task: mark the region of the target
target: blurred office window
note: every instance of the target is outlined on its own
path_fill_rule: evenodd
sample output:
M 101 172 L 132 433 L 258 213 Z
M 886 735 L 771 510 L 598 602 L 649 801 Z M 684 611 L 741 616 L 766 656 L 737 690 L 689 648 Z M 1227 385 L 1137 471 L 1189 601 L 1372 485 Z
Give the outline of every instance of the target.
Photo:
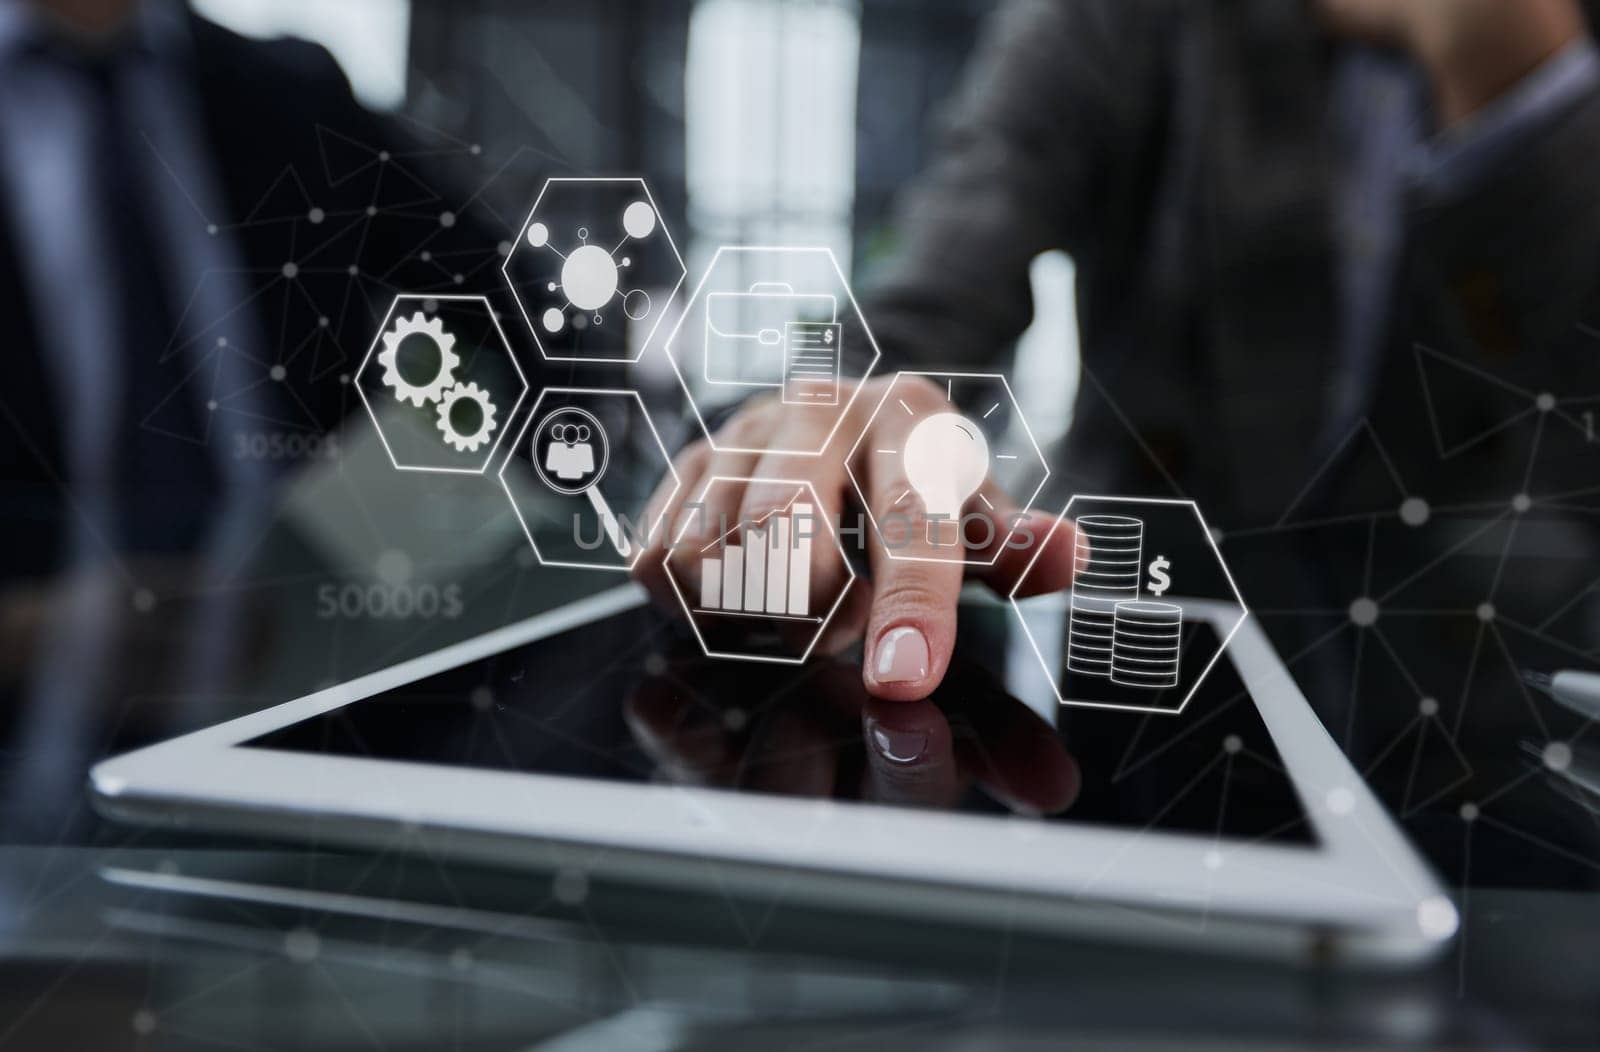
M 245 35 L 263 37 L 294 35 L 319 43 L 333 53 L 349 77 L 358 96 L 371 107 L 388 110 L 396 109 L 405 101 L 408 46 L 412 1 L 408 0 L 192 0 L 197 13 Z
M 691 272 L 700 272 L 719 244 L 825 245 L 833 249 L 847 275 L 850 267 L 855 171 L 857 80 L 861 43 L 859 6 L 852 0 L 699 0 L 691 13 L 685 75 L 686 113 L 686 178 L 689 210 Z

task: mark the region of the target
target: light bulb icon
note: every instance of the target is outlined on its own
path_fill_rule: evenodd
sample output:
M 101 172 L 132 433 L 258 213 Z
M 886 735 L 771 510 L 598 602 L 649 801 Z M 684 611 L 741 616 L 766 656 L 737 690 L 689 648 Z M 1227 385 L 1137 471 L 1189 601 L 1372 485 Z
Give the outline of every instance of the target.
M 987 439 L 978 426 L 959 413 L 943 412 L 924 417 L 913 429 L 905 445 L 903 460 L 907 480 L 923 502 L 928 542 L 937 547 L 952 547 L 960 543 L 960 516 L 965 505 L 982 484 L 989 472 L 990 454 Z

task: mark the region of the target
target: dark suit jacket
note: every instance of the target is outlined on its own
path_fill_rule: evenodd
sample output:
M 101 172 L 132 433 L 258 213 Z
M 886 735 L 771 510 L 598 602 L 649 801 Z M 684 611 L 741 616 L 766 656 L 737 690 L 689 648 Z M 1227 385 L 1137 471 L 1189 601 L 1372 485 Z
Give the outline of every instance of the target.
M 359 106 L 337 62 L 321 47 L 298 40 L 254 41 L 192 16 L 193 62 L 186 70 L 201 108 L 202 131 L 227 212 L 217 222 L 238 245 L 247 273 L 243 279 L 251 313 L 262 331 L 254 346 L 287 352 L 306 340 L 319 341 L 309 352 L 294 355 L 286 383 L 261 385 L 269 402 L 262 427 L 315 434 L 334 428 L 357 401 L 338 376 L 356 370 L 395 291 L 485 291 L 498 269 L 473 265 L 474 276 L 465 287 L 455 286 L 447 272 L 418 258 L 424 247 L 460 265 L 495 254 L 496 240 L 466 218 L 448 231 L 437 222 L 438 212 L 461 205 L 440 195 L 449 178 L 409 156 L 417 147 L 395 124 Z M 48 575 L 59 563 L 70 480 L 62 461 L 62 422 L 55 419 L 34 316 L 17 261 L 29 250 L 0 219 L 0 316 L 7 318 L 10 376 L 0 387 L 0 481 L 7 510 L 6 542 L 0 546 L 0 580 Z M 176 384 L 190 363 L 177 355 L 164 365 Z M 295 283 L 282 279 L 280 268 L 292 259 L 301 266 Z M 191 290 L 175 288 L 174 318 Z M 319 225 L 307 221 L 313 206 L 328 217 Z M 318 316 L 330 317 L 332 326 L 319 333 Z M 377 163 L 381 150 L 392 151 L 391 163 Z M 362 269 L 355 280 L 345 270 L 353 263 Z M 364 211 L 372 204 L 381 211 L 370 219 Z
M 1064 249 L 1075 258 L 1085 379 L 1069 444 L 1055 459 L 1069 490 L 1195 496 L 1227 527 L 1269 524 L 1290 506 L 1321 464 L 1337 318 L 1329 82 L 1331 49 L 1305 4 L 1283 0 L 1013 0 L 997 13 L 946 119 L 944 152 L 906 195 L 896 227 L 904 245 L 870 297 L 867 314 L 887 354 L 924 363 L 992 363 L 1032 319 L 1028 265 L 1043 250 Z M 1521 479 L 1524 449 L 1490 440 L 1470 455 L 1441 460 L 1433 434 L 1464 435 L 1500 412 L 1492 385 L 1433 398 L 1433 428 L 1413 357 L 1415 343 L 1522 384 L 1565 382 L 1567 396 L 1600 391 L 1600 353 L 1572 336 L 1600 272 L 1600 96 L 1590 96 L 1474 193 L 1451 201 L 1413 198 L 1388 363 L 1372 412 L 1382 440 L 1411 465 L 1419 490 L 1441 505 L 1483 494 L 1493 481 Z M 1346 508 L 1379 498 L 1393 510 L 1391 482 L 1376 495 L 1364 483 L 1321 499 Z

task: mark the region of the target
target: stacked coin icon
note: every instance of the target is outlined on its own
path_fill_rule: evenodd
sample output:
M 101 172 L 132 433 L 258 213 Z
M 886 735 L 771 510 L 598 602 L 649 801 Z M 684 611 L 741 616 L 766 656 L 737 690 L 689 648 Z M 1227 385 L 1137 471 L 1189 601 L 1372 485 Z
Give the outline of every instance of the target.
M 1068 645 L 1068 669 L 1077 674 L 1107 677 L 1112 676 L 1118 604 L 1139 599 L 1144 524 L 1140 519 L 1111 515 L 1095 515 L 1078 518 L 1075 546 L 1075 575 L 1072 587 Z
M 1182 619 L 1182 607 L 1168 603 L 1135 600 L 1120 602 L 1114 608 L 1113 646 L 1110 676 L 1113 682 L 1121 685 L 1150 689 L 1170 688 L 1178 686 Z

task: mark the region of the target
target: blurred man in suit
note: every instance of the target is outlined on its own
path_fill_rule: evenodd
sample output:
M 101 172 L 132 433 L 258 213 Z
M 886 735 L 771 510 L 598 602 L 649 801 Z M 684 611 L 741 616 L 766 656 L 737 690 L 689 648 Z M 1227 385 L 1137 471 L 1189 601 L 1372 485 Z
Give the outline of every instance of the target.
M 6 379 L 0 386 L 0 485 L 7 513 L 0 534 L 0 754 L 8 753 L 0 809 L 43 836 L 66 835 L 61 811 L 81 804 L 85 762 L 109 748 L 113 730 L 138 741 L 140 718 L 120 706 L 129 697 L 167 698 L 203 688 L 203 668 L 224 666 L 231 648 L 260 643 L 218 608 L 234 597 L 200 569 L 204 549 L 253 548 L 273 518 L 269 504 L 293 459 L 256 455 L 260 437 L 321 438 L 357 403 L 339 374 L 353 371 L 395 291 L 462 290 L 421 250 L 495 253 L 495 242 L 466 220 L 448 230 L 425 207 L 438 199 L 418 172 L 410 138 L 358 104 L 343 73 L 323 48 L 297 40 L 251 41 L 196 16 L 179 0 L 0 0 L 0 318 L 7 334 Z
M 0 0 L 0 311 L 9 334 L 11 375 L 0 389 L 0 466 L 12 512 L 0 560 L 0 580 L 44 576 L 76 560 L 182 552 L 193 547 L 223 499 L 270 488 L 273 466 L 241 453 L 236 437 L 270 431 L 315 435 L 337 423 L 350 399 L 335 370 L 315 375 L 300 340 L 320 323 L 340 346 L 364 347 L 374 319 L 365 307 L 413 277 L 419 292 L 440 285 L 438 269 L 414 273 L 413 250 L 438 224 L 397 221 L 378 213 L 369 179 L 335 179 L 325 148 L 405 149 L 405 136 L 357 103 L 342 72 L 325 49 L 302 41 L 249 41 L 192 14 L 180 0 Z M 411 176 L 385 153 L 392 181 L 402 185 Z
M 1600 450 L 1585 433 L 1583 400 L 1600 391 L 1600 349 L 1585 325 L 1600 275 L 1600 62 L 1579 0 L 1011 0 L 996 12 L 946 118 L 944 150 L 902 199 L 896 252 L 862 305 L 885 355 L 884 369 L 998 370 L 1032 315 L 1029 266 L 1042 251 L 1065 250 L 1075 260 L 1083 377 L 1065 444 L 1051 453 L 1055 509 L 1073 492 L 1193 498 L 1224 537 L 1228 566 L 1328 727 L 1402 814 L 1427 811 L 1447 851 L 1460 849 L 1456 802 L 1495 798 L 1497 809 L 1571 849 L 1600 850 L 1586 817 L 1506 792 L 1527 782 L 1526 752 L 1581 730 L 1522 686 L 1517 669 L 1577 661 L 1594 640 L 1593 567 L 1600 562 L 1594 503 Z M 959 564 L 891 559 L 871 543 L 872 581 L 858 584 L 830 631 L 865 633 L 864 683 L 883 700 L 923 699 L 943 679 L 955 644 Z M 680 505 L 711 476 L 811 478 L 831 510 L 854 503 L 842 452 L 864 429 L 888 377 L 868 382 L 828 455 L 787 462 L 691 447 L 680 457 Z M 877 520 L 923 513 L 896 457 L 861 464 Z M 802 423 L 774 400 L 749 403 L 724 425 L 748 449 Z M 1039 553 L 1029 589 L 1064 588 L 1073 573 L 1070 542 Z M 708 512 L 759 520 L 773 496 L 759 484 Z M 883 413 L 861 448 L 902 449 L 906 417 Z M 1033 551 L 978 572 L 1006 591 Z M 1521 851 L 1484 852 L 1473 877 L 1493 858 L 1515 871 Z M 1060 721 L 1074 748 L 1093 753 L 1066 711 Z M 935 408 L 943 390 L 900 391 Z M 805 448 L 812 436 L 784 434 L 785 446 Z M 985 502 L 1009 515 L 1002 493 Z
M 903 198 L 897 254 L 863 306 L 891 367 L 996 368 L 1032 316 L 1028 266 L 1040 252 L 1064 248 L 1075 260 L 1085 376 L 1066 447 L 1052 457 L 1062 491 L 1192 496 L 1224 528 L 1263 525 L 1286 515 L 1399 509 L 1391 459 L 1400 460 L 1436 507 L 1512 497 L 1527 469 L 1527 450 L 1491 439 L 1442 464 L 1434 434 L 1472 434 L 1497 420 L 1493 389 L 1434 391 L 1432 432 L 1411 353 L 1418 340 L 1525 385 L 1580 379 L 1598 389 L 1595 348 L 1572 343 L 1600 269 L 1600 185 L 1590 176 L 1600 147 L 1600 65 L 1579 0 L 1206 0 L 1012 0 L 996 13 L 948 116 L 944 152 Z M 866 686 L 880 698 L 921 699 L 940 681 L 954 643 L 958 564 L 890 560 L 875 546 L 870 610 L 863 608 Z M 762 464 L 700 444 L 681 457 L 679 504 L 709 475 L 745 475 Z M 747 448 L 799 422 L 780 405 L 759 401 L 727 422 Z M 888 512 L 918 513 L 916 491 L 881 460 L 863 488 Z M 852 492 L 839 455 L 798 465 L 837 508 Z M 1035 571 L 1058 584 L 1070 579 L 1070 546 L 1052 548 Z M 1267 562 L 1252 598 L 1272 606 L 1284 564 Z M 865 392 L 838 434 L 859 436 L 878 397 Z M 1582 478 L 1583 463 L 1549 448 L 1545 463 L 1566 477 Z M 765 495 L 754 486 L 732 513 L 759 519 Z M 1387 452 L 1349 440 L 1370 421 Z M 863 444 L 898 448 L 891 433 Z

